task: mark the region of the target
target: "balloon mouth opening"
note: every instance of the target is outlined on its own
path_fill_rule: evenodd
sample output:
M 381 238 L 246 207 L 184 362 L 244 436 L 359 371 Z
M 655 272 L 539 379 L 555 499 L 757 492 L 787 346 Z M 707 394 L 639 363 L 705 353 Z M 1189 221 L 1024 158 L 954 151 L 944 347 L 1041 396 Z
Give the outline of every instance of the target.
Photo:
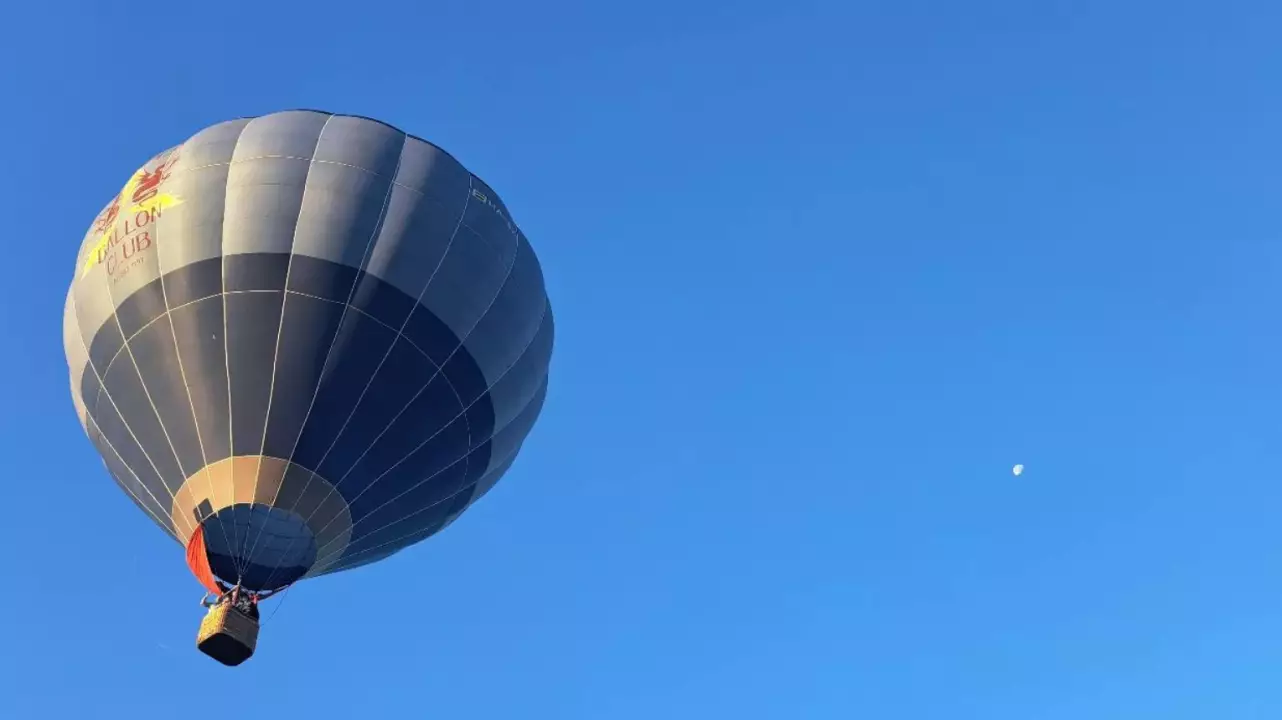
M 301 579 L 315 564 L 319 550 L 316 538 L 305 517 L 294 511 L 259 503 L 237 503 L 223 508 L 205 518 L 201 524 L 210 571 L 225 584 L 259 592 L 278 590 Z

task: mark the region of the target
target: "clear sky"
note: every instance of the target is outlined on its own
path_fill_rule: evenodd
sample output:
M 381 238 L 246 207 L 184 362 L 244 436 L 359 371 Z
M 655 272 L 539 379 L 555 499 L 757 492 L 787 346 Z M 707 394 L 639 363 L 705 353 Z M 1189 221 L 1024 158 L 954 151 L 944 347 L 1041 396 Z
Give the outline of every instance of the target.
M 1281 347 L 1278 338 L 1282 165 L 1282 7 L 1274 2 L 944 1 L 532 2 L 457 3 L 358 1 L 165 3 L 76 0 L 3 4 L 0 67 L 5 168 L 0 183 L 6 242 L 0 314 L 4 509 L 0 532 L 0 717 L 22 720 L 143 719 L 248 712 L 280 717 L 608 720 L 710 718 L 946 720 L 1273 720 L 1282 716 Z M 232 671 L 194 650 L 201 592 L 180 553 L 113 485 L 75 420 L 61 345 L 61 306 L 82 234 L 107 199 L 145 159 L 221 119 L 302 107 L 373 116 L 439 143 L 496 188 L 540 254 L 559 324 L 551 390 L 543 417 L 507 479 L 446 532 L 379 565 L 298 585 L 265 624 L 257 657 Z

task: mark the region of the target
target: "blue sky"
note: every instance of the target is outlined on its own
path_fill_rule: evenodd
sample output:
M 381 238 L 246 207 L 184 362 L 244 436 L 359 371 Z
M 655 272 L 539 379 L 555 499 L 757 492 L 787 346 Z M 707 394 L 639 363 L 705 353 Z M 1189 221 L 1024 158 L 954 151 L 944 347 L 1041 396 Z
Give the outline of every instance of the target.
M 245 711 L 313 717 L 970 719 L 985 720 L 1246 720 L 1282 714 L 1280 413 L 1282 352 L 1275 330 L 1282 256 L 1279 5 L 1263 2 L 721 2 L 439 4 L 410 2 L 133 3 L 83 0 L 52 6 L 12 2 L 0 14 L 10 33 L 0 51 L 6 165 L 0 196 L 8 240 L 0 316 L 7 412 L 0 415 L 5 485 L 0 716 L 51 720 Z M 508 478 L 448 531 L 382 564 L 297 586 L 265 625 L 258 656 L 237 670 L 222 669 L 194 650 L 200 592 L 179 551 L 116 490 L 75 421 L 61 347 L 61 306 L 83 231 L 127 174 L 150 156 L 218 120 L 302 106 L 373 116 L 439 143 L 497 188 L 540 254 L 559 322 L 551 392 L 542 418 Z

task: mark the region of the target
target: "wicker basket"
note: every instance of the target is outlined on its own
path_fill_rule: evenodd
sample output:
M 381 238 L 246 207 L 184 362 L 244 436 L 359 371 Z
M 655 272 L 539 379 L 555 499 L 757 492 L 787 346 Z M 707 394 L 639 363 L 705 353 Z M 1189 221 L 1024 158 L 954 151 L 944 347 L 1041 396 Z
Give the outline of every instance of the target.
M 225 602 L 212 607 L 202 621 L 197 640 L 197 648 L 224 665 L 237 666 L 254 654 L 259 628 L 258 622 L 232 607 L 230 603 Z

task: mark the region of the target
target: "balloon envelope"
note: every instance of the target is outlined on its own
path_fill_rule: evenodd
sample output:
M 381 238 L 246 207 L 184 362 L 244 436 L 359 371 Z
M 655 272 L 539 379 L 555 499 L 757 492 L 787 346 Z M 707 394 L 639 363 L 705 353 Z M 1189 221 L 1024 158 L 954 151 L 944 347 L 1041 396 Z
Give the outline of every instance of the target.
M 83 241 L 64 311 L 64 340 L 75 410 L 114 479 L 146 515 L 184 546 L 203 544 L 212 574 L 255 591 L 277 589 L 297 580 L 375 562 L 442 530 L 489 490 L 511 465 L 543 407 L 553 343 L 553 321 L 538 260 L 495 191 L 436 146 L 374 120 L 312 111 L 292 111 L 216 124 L 146 162 L 98 216 Z

